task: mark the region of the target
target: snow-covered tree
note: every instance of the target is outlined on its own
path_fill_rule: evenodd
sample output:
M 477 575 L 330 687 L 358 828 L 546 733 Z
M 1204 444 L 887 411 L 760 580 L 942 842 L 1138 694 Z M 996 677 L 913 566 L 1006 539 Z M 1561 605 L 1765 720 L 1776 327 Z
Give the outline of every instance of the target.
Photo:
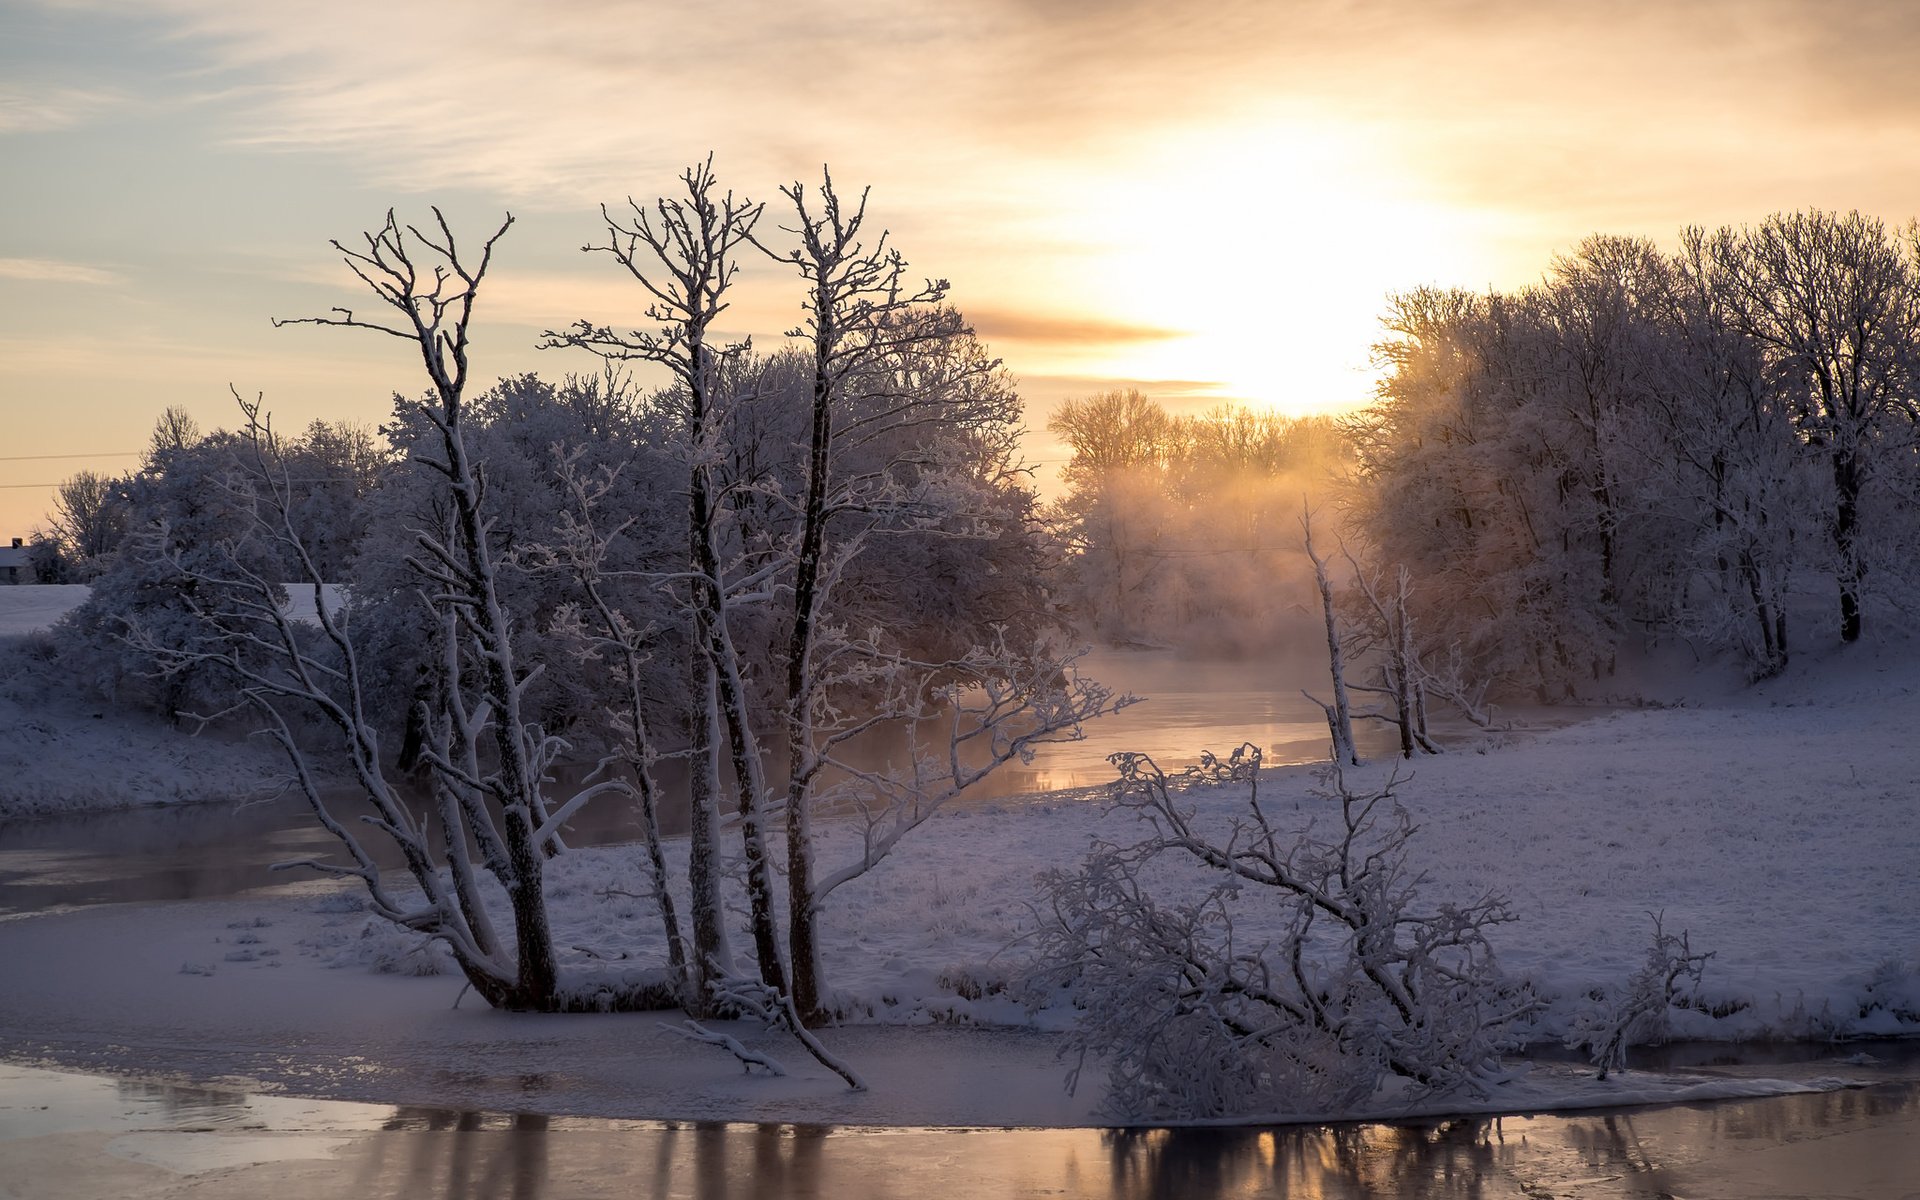
M 400 844 L 428 904 L 409 912 L 384 893 L 375 865 L 350 836 L 341 838 L 354 852 L 354 866 L 318 868 L 363 879 L 383 915 L 446 941 L 476 990 L 496 1006 L 548 1010 L 564 1007 L 542 882 L 544 856 L 555 822 L 543 791 L 548 768 L 563 748 L 523 711 L 528 675 L 517 662 L 512 620 L 502 604 L 482 467 L 470 454 L 465 431 L 472 313 L 497 243 L 511 225 L 511 216 L 484 242 L 476 256 L 464 254 L 438 208 L 432 232 L 401 226 L 393 215 L 354 246 L 334 242 L 345 263 L 385 311 L 367 317 L 347 308 L 289 322 L 365 330 L 403 340 L 419 354 L 432 388 L 417 414 L 436 434 L 413 461 L 442 481 L 443 524 L 419 532 L 412 563 L 435 626 L 443 661 L 441 705 L 429 714 L 428 762 L 445 846 L 446 884 L 428 848 L 426 825 L 413 817 L 385 774 L 377 732 L 364 718 L 356 651 L 344 626 L 319 604 L 321 629 L 343 664 L 327 682 L 276 624 L 277 644 L 285 657 L 280 673 L 256 672 L 244 694 L 262 713 L 277 714 L 272 701 L 281 695 L 315 705 L 344 735 L 355 776 L 380 814 L 382 827 Z M 495 932 L 467 854 L 468 839 L 507 895 L 513 927 L 506 938 Z M 318 597 L 322 576 L 285 501 L 275 504 L 282 541 L 293 549 Z M 269 491 L 288 474 L 256 417 L 255 438 Z M 299 771 L 309 802 L 325 823 L 333 820 L 305 770 Z M 299 767 L 298 747 L 282 736 Z
M 96 472 L 82 471 L 62 483 L 56 493 L 53 507 L 48 518 L 51 533 L 78 576 L 89 577 L 103 568 L 108 557 L 126 536 L 128 519 L 127 498 L 128 480 L 111 478 Z
M 1074 554 L 1073 567 L 1079 604 L 1089 627 L 1120 643 L 1141 640 L 1148 620 L 1165 602 L 1157 598 L 1157 585 L 1172 572 L 1166 554 L 1175 538 L 1162 497 L 1172 421 L 1162 408 L 1139 392 L 1131 390 L 1066 401 L 1055 412 L 1048 427 L 1065 440 L 1072 455 L 1062 475 L 1067 490 L 1054 516 Z
M 77 682 L 105 698 L 154 708 L 172 720 L 187 712 L 221 708 L 233 680 L 219 663 L 205 659 L 164 669 L 155 657 L 155 647 L 206 650 L 213 645 L 198 613 L 221 607 L 229 597 L 217 581 L 177 570 L 178 561 L 200 568 L 242 555 L 251 569 L 279 579 L 284 559 L 275 548 L 247 537 L 253 517 L 251 498 L 237 484 L 243 440 L 223 431 L 188 442 L 182 427 L 163 421 L 142 470 L 112 486 L 105 505 L 126 528 L 113 552 L 87 563 L 93 585 L 86 601 L 62 618 L 55 631 L 64 664 Z
M 1066 400 L 1049 425 L 1065 441 L 1072 455 L 1062 474 L 1066 491 L 1049 515 L 1067 551 L 1063 592 L 1088 633 L 1119 644 L 1138 642 L 1244 649 L 1260 645 L 1313 606 L 1313 582 L 1299 567 L 1298 503 L 1302 493 L 1323 494 L 1345 455 L 1332 423 L 1320 418 L 1291 419 L 1227 404 L 1197 415 L 1176 416 L 1137 391 Z
M 1657 349 L 1659 386 L 1650 389 L 1625 440 L 1642 456 L 1639 502 L 1648 543 L 1642 576 L 1643 608 L 1665 625 L 1707 645 L 1736 647 L 1755 676 L 1773 675 L 1786 666 L 1789 647 L 1787 592 L 1822 503 L 1819 475 L 1800 448 L 1785 399 L 1768 381 L 1762 349 L 1741 331 L 1731 290 L 1720 278 L 1709 234 L 1689 228 L 1671 265 L 1670 284 L 1658 299 L 1665 338 Z
M 1553 339 L 1528 299 L 1427 290 L 1396 297 L 1389 326 L 1394 336 L 1380 349 L 1388 370 L 1375 405 L 1343 422 L 1358 457 L 1351 513 L 1381 562 L 1407 565 L 1418 589 L 1420 626 L 1440 647 L 1456 642 L 1478 673 L 1552 697 L 1611 662 L 1617 625 L 1602 601 L 1600 542 L 1583 516 L 1590 513 L 1590 491 L 1581 483 L 1583 435 L 1563 418 L 1556 396 L 1542 389 Z
M 612 254 L 653 297 L 661 331 L 618 332 L 584 321 L 548 343 L 586 348 L 613 362 L 643 361 L 667 367 L 675 380 L 656 400 L 670 421 L 690 500 L 690 562 L 671 578 L 714 683 L 709 742 L 732 750 L 731 794 L 711 754 L 696 771 L 694 860 L 702 856 L 699 824 L 726 810 L 740 813 L 759 988 L 775 989 L 807 1024 L 825 1016 L 816 917 L 830 892 L 876 865 L 904 835 L 985 773 L 1045 741 L 1078 735 L 1079 722 L 1112 706 L 1110 694 L 1075 677 L 1047 647 L 1028 493 L 1016 485 L 1017 398 L 937 284 L 907 288 L 902 258 L 866 229 L 865 202 L 845 207 L 829 176 L 815 195 L 797 183 L 787 190 L 795 249 L 755 243 L 799 273 L 805 288 L 799 350 L 759 359 L 740 346 L 714 350 L 704 339 L 733 279 L 732 249 L 751 232 L 759 208 L 716 198 L 710 166 L 686 174 L 687 196 L 608 224 Z M 868 831 L 855 862 L 817 865 L 811 819 L 822 803 L 860 812 Z M 883 724 L 903 729 L 909 751 L 899 773 L 865 771 L 845 761 L 843 746 Z M 770 883 L 766 813 L 784 813 L 787 888 L 784 939 Z M 739 993 L 719 946 L 702 953 L 708 994 Z M 788 771 L 777 795 L 770 787 L 761 754 L 784 746 Z
M 1376 1093 L 1387 1079 L 1432 1095 L 1481 1089 L 1494 1078 L 1498 1053 L 1514 1044 L 1513 1025 L 1539 1006 L 1530 989 L 1500 973 L 1487 934 L 1511 916 L 1503 899 L 1491 894 L 1460 904 L 1422 897 L 1422 878 L 1408 861 L 1413 825 L 1396 798 L 1397 778 L 1375 792 L 1354 792 L 1334 769 L 1331 788 L 1317 797 L 1330 830 L 1285 828 L 1260 800 L 1258 748 L 1244 746 L 1224 761 L 1208 757 L 1197 776 L 1169 777 L 1146 755 L 1118 754 L 1117 805 L 1135 810 L 1152 832 L 1133 846 L 1098 845 L 1080 870 L 1048 875 L 1037 979 L 1072 988 L 1078 1019 L 1065 1053 L 1104 1059 L 1108 1071 L 1107 1111 L 1130 1120 L 1345 1111 Z M 1184 861 L 1224 875 L 1199 901 L 1178 906 L 1156 899 L 1145 880 L 1169 861 Z M 1244 788 L 1248 812 L 1222 829 L 1203 829 L 1183 794 L 1186 785 Z M 1286 917 L 1279 937 L 1258 944 L 1237 931 L 1238 914 L 1249 904 L 1279 907 Z
M 1866 548 L 1874 534 L 1866 511 L 1876 474 L 1893 473 L 1897 495 L 1915 472 L 1916 350 L 1920 348 L 1920 276 L 1911 257 L 1878 220 L 1861 215 L 1807 211 L 1774 215 L 1754 228 L 1720 231 L 1712 241 L 1712 255 L 1743 331 L 1761 345 L 1769 373 L 1786 397 L 1802 440 L 1825 460 L 1831 473 L 1831 510 L 1825 523 L 1831 542 L 1843 641 L 1856 641 L 1862 630 L 1861 601 L 1869 566 Z
M 1881 573 L 1904 580 L 1917 535 L 1913 500 L 1920 496 L 1913 367 L 1920 338 L 1920 295 L 1911 258 L 1877 223 L 1855 215 L 1779 215 L 1750 230 L 1686 231 L 1672 256 L 1636 239 L 1588 238 L 1537 287 L 1510 295 L 1417 292 L 1396 299 L 1382 356 L 1389 372 L 1375 405 L 1345 423 L 1359 459 L 1356 518 L 1382 559 L 1413 571 L 1420 629 L 1461 649 L 1465 661 L 1488 677 L 1552 697 L 1609 672 L 1616 648 L 1632 637 L 1681 635 L 1703 650 L 1737 653 L 1754 676 L 1778 672 L 1788 659 L 1787 596 L 1798 572 L 1826 570 L 1839 590 L 1842 638 L 1858 637 L 1866 580 Z

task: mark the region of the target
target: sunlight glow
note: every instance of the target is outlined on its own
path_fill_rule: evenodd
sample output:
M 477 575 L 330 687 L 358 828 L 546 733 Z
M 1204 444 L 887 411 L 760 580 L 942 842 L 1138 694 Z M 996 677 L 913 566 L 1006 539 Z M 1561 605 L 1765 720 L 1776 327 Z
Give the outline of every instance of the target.
M 1431 282 L 1451 282 L 1467 276 L 1478 249 L 1470 217 L 1424 197 L 1416 181 L 1401 174 L 1364 129 L 1327 122 L 1268 120 L 1233 128 L 1197 131 L 1162 140 L 1112 170 L 1073 217 L 1075 234 L 1093 244 L 1086 294 L 1115 320 L 1184 331 L 1182 336 L 1115 347 L 1099 364 L 1105 373 L 1121 377 L 1211 382 L 1194 400 L 1233 399 L 1294 414 L 1349 407 L 1370 398 L 1374 376 L 1369 360 L 1386 294 Z

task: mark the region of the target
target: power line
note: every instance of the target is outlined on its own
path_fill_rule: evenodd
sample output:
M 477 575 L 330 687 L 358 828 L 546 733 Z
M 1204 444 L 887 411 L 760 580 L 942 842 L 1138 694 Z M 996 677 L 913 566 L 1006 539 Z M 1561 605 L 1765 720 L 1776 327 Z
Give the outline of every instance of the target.
M 0 456 L 0 462 L 57 460 L 62 459 L 83 459 L 113 457 L 139 457 L 142 451 L 127 451 L 125 452 L 99 452 L 56 454 Z

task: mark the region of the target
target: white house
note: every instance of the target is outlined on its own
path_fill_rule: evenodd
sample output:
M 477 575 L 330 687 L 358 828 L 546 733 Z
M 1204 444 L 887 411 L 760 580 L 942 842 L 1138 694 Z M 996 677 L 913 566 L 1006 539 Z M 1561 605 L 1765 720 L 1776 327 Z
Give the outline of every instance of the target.
M 23 539 L 16 537 L 11 539 L 11 546 L 0 548 L 0 585 L 27 584 L 36 582 L 29 552 L 23 545 Z

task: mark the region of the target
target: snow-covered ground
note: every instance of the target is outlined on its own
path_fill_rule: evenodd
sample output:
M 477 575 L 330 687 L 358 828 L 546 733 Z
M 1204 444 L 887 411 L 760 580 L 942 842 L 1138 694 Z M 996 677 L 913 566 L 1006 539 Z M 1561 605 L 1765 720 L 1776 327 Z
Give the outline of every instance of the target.
M 154 715 L 125 713 L 71 697 L 17 696 L 0 689 L 0 798 L 0 820 L 47 814 L 111 810 L 133 806 L 242 800 L 274 794 L 287 776 L 286 759 L 267 742 L 219 735 L 192 737 Z
M 0 820 L 51 813 L 94 811 L 137 806 L 247 799 L 269 794 L 280 787 L 287 770 L 280 752 L 264 741 L 220 733 L 193 737 L 155 715 L 118 709 L 73 694 L 54 674 L 15 669 L 5 656 L 22 652 L 17 640 L 43 632 L 85 600 L 91 589 L 85 585 L 25 585 L 0 588 Z M 314 620 L 315 607 L 311 591 L 291 590 L 289 608 L 296 619 Z M 339 589 L 329 588 L 329 605 L 339 603 Z
M 1031 1015 L 1015 998 L 1040 870 L 1077 863 L 1091 838 L 1130 842 L 1142 834 L 1131 814 L 1069 797 L 992 809 L 955 810 L 929 823 L 880 869 L 836 892 L 825 914 L 826 973 L 848 1024 L 827 1036 L 875 1085 L 852 1095 L 778 1035 L 750 1035 L 792 1070 L 785 1079 L 745 1074 L 721 1053 L 672 1038 L 660 1016 L 527 1017 L 484 1011 L 453 976 L 376 974 L 431 969 L 433 957 L 358 911 L 349 891 L 313 883 L 255 900 L 94 909 L 0 923 L 0 961 L 35 966 L 0 975 L 0 1054 L 113 1070 L 251 1079 L 315 1094 L 613 1115 L 922 1124 L 1056 1124 L 1092 1121 L 1101 1082 L 1090 1069 L 1077 1097 L 1065 1096 L 1052 1031 L 1071 1016 L 1063 1006 Z M 1698 1010 L 1670 1013 L 1676 1036 L 1728 1039 L 1837 1037 L 1920 1032 L 1920 823 L 1914 820 L 1920 789 L 1920 655 L 1911 639 L 1883 634 L 1863 645 L 1802 655 L 1787 675 L 1750 690 L 1624 712 L 1422 760 L 1401 795 L 1421 828 L 1413 849 L 1431 899 L 1470 898 L 1491 887 L 1511 897 L 1518 920 L 1493 931 L 1503 967 L 1532 979 L 1551 1003 L 1532 1032 L 1556 1037 L 1590 988 L 1623 981 L 1644 959 L 1653 913 L 1712 953 Z M 619 956 L 657 963 L 660 942 L 632 849 L 581 850 L 555 861 L 549 887 L 572 968 Z M 1673 1097 L 1686 1088 L 1767 1088 L 1752 1081 L 1661 1081 L 1634 1074 L 1603 1088 L 1584 1076 L 1540 1069 L 1492 1102 L 1507 1109 Z M 1271 814 L 1303 821 L 1324 808 L 1311 770 L 1269 771 L 1261 790 Z M 1245 796 L 1220 788 L 1190 794 L 1203 821 L 1224 822 Z M 1393 766 L 1379 763 L 1349 774 L 1349 783 L 1378 783 Z M 1255 906 L 1237 932 L 1243 945 L 1258 939 L 1262 917 Z M 842 827 L 823 857 L 831 865 L 850 844 Z M 1195 891 L 1212 881 L 1193 872 L 1184 886 Z M 1223 728 L 1213 749 L 1238 740 Z
M 84 584 L 61 585 L 25 585 L 0 588 L 0 637 L 20 635 L 48 629 L 64 614 L 83 603 L 92 589 Z M 289 589 L 289 612 L 297 619 L 313 621 L 317 612 L 311 590 L 295 587 Z M 336 585 L 327 585 L 327 601 L 330 611 L 342 602 L 342 590 Z
M 0 588 L 0 636 L 20 635 L 50 628 L 60 617 L 83 602 L 91 592 L 90 586 L 82 584 L 24 585 Z
M 359 943 L 385 941 L 323 888 L 309 887 L 277 899 L 102 907 L 0 924 L 0 955 L 33 968 L 10 971 L 0 986 L 0 1057 L 104 1072 L 179 1078 L 233 1088 L 394 1103 L 616 1117 L 822 1123 L 831 1125 L 1042 1126 L 1099 1124 L 1100 1079 L 1094 1073 L 1070 1096 L 1053 1035 L 1031 1028 L 852 1024 L 822 1032 L 827 1044 L 864 1074 L 869 1090 L 855 1094 L 783 1036 L 740 1023 L 714 1023 L 784 1063 L 787 1075 L 746 1074 L 724 1052 L 688 1043 L 671 1031 L 672 1014 L 536 1015 L 495 1013 L 466 995 L 458 978 L 369 973 Z M 1797 1068 L 1773 1067 L 1668 1076 L 1631 1072 L 1600 1084 L 1588 1070 L 1539 1065 L 1484 1099 L 1451 1097 L 1428 1111 L 1531 1111 L 1777 1093 L 1831 1088 L 1850 1075 L 1842 1049 L 1831 1060 Z M 891 992 L 911 1005 L 915 986 L 909 971 Z M 1385 1104 L 1374 1115 L 1411 1115 L 1422 1111 Z

